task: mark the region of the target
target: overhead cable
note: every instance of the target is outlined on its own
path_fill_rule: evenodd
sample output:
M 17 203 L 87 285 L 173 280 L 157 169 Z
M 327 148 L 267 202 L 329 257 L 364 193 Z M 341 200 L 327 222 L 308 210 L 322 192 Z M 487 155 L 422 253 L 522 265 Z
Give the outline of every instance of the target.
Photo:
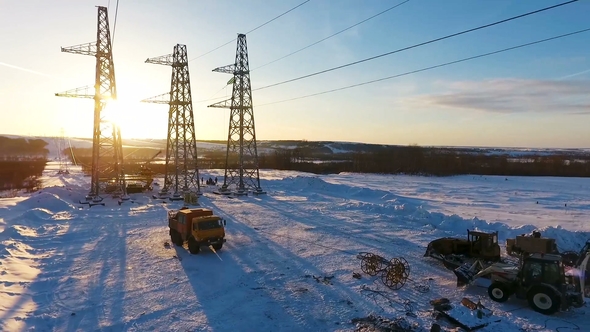
M 260 87 L 252 90 L 253 91 L 260 90 L 284 84 L 300 80 L 306 78 L 329 72 L 347 67 L 365 62 L 386 56 L 422 46 L 446 39 L 493 26 L 545 11 L 569 4 L 579 1 L 580 0 L 571 0 L 566 2 L 551 6 L 512 17 L 488 24 L 466 30 L 417 44 L 382 54 L 346 64 L 309 74 L 295 78 L 280 82 Z
M 245 33 L 246 35 L 258 29 L 275 20 L 281 17 L 299 7 L 310 1 L 311 0 L 307 0 L 302 3 L 281 14 L 270 20 L 247 32 Z
M 309 48 L 322 42 L 339 34 L 359 25 L 368 21 L 389 11 L 402 5 L 410 1 L 411 0 L 406 0 L 378 13 L 353 25 L 339 31 L 329 36 L 322 39 L 302 48 L 281 57 L 277 59 L 255 68 L 249 71 L 252 71 L 264 67 L 268 65 L 276 62 Z
M 334 92 L 383 81 L 408 75 L 426 71 L 459 63 L 496 54 L 533 45 L 557 39 L 590 31 L 590 27 L 586 29 L 580 30 L 573 32 L 535 41 L 511 47 L 466 58 L 432 66 L 395 75 L 360 83 L 339 88 L 289 99 L 257 105 L 257 107 L 291 101 Z
M 266 22 L 245 33 L 246 35 L 262 27 L 283 16 L 301 6 L 312 0 L 307 0 L 281 14 Z M 194 58 L 189 60 L 189 62 L 202 57 L 215 51 L 235 41 L 236 41 L 237 37 L 217 47 L 212 50 L 198 56 Z
M 112 37 L 111 46 L 111 48 L 114 43 L 116 27 L 117 22 L 118 10 L 119 4 L 119 0 L 117 0 L 116 4 L 115 13 L 114 23 Z M 110 6 L 110 2 L 109 0 L 109 4 Z

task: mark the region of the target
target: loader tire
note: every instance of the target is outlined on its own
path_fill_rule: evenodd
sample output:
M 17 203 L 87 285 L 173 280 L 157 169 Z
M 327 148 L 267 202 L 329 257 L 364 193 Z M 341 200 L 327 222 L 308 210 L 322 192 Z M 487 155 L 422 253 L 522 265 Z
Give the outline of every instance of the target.
M 200 250 L 200 246 L 196 240 L 192 237 L 188 239 L 188 248 L 190 253 L 193 254 L 198 254 Z
M 530 307 L 534 310 L 545 315 L 551 315 L 560 310 L 561 303 L 561 299 L 559 295 L 555 290 L 550 287 L 543 285 L 538 285 L 540 286 L 535 286 L 530 289 L 527 294 L 527 299 Z
M 503 302 L 507 301 L 511 294 L 510 290 L 509 289 L 505 284 L 498 282 L 493 282 L 488 288 L 488 294 L 491 299 L 496 302 Z

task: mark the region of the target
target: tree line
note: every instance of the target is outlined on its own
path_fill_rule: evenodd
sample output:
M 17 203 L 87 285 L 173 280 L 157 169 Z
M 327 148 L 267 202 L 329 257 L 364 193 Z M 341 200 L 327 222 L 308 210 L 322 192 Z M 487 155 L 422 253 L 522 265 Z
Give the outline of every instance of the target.
M 485 154 L 445 148 L 410 146 L 385 146 L 375 151 L 347 153 L 333 155 L 328 158 L 322 158 L 316 154 L 301 158 L 301 153 L 295 150 L 278 150 L 269 155 L 260 156 L 260 167 L 287 170 L 293 170 L 317 173 L 329 173 L 350 172 L 445 176 L 465 174 L 483 175 L 583 177 L 590 176 L 590 156 L 585 155 L 565 154 L 521 156 L 512 156 L 505 154 Z
M 445 176 L 467 174 L 482 175 L 583 177 L 590 176 L 590 156 L 582 154 L 557 154 L 547 155 L 513 156 L 506 154 L 490 154 L 474 152 L 467 149 L 424 147 L 414 146 L 382 146 L 366 152 L 327 153 L 323 150 L 316 150 L 303 148 L 287 149 L 276 149 L 270 153 L 260 154 L 258 160 L 260 169 L 291 170 L 323 174 L 346 172 Z M 160 162 L 147 165 L 146 161 L 158 150 L 146 149 L 134 153 L 133 158 L 126 158 L 124 168 L 127 174 L 140 171 L 145 165 L 157 174 L 163 174 L 166 166 Z M 226 151 L 204 151 L 199 154 L 198 166 L 202 169 L 224 169 L 226 165 Z M 74 149 L 75 158 L 84 170 L 90 170 L 91 158 L 89 149 Z M 237 156 L 230 154 L 230 164 L 237 165 Z M 164 152 L 158 157 L 165 157 Z
M 3 159 L 9 159 L 14 160 L 20 158 L 28 159 L 45 158 L 50 151 L 45 147 L 49 144 L 42 139 L 35 139 L 31 138 L 27 139 L 23 138 L 11 138 L 3 136 L 0 136 L 0 156 Z

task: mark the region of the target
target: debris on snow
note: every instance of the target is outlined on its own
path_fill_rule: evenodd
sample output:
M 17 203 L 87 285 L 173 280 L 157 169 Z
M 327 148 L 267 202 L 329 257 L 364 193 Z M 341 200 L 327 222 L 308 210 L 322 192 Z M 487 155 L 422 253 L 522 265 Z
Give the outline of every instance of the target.
M 335 276 L 331 276 L 317 277 L 315 275 L 311 276 L 316 280 L 316 282 L 320 283 L 320 282 L 325 284 L 328 285 L 332 285 L 331 279 L 335 278 L 333 277 Z
M 402 332 L 425 331 L 419 327 L 417 323 L 411 323 L 407 321 L 404 317 L 400 317 L 393 320 L 388 319 L 377 315 L 370 314 L 369 316 L 362 318 L 354 318 L 350 321 L 356 326 L 355 332 Z
M 492 311 L 484 307 L 479 301 L 475 303 L 467 298 L 463 298 L 460 305 L 453 305 L 445 298 L 432 301 L 431 302 L 434 306 L 435 313 L 447 319 L 458 326 L 468 331 L 473 331 L 484 327 L 493 322 L 498 322 L 499 318 L 492 316 Z
M 449 310 L 453 307 L 450 304 L 450 300 L 446 298 L 440 298 L 438 299 L 432 300 L 429 302 L 434 308 L 434 310 L 443 311 Z
M 402 302 L 402 301 L 392 298 L 389 295 L 386 291 L 382 291 L 377 289 L 373 289 L 364 284 L 360 288 L 360 293 L 370 298 L 378 305 L 378 297 L 383 301 L 387 302 L 388 305 L 393 308 L 400 306 L 404 308 L 406 316 L 415 317 L 414 308 L 415 303 L 407 299 Z

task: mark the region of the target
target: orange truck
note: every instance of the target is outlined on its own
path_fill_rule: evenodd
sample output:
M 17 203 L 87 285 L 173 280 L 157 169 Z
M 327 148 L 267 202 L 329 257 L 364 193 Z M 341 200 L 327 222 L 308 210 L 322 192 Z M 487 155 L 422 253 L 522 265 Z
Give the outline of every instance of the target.
M 212 246 L 214 250 L 220 250 L 226 241 L 225 236 L 225 229 L 226 221 L 214 214 L 211 209 L 201 208 L 188 209 L 186 206 L 178 210 L 172 210 L 168 211 L 169 234 L 173 243 L 178 246 L 182 246 L 186 240 L 188 244 L 188 249 L 191 254 L 198 254 L 201 246 Z

